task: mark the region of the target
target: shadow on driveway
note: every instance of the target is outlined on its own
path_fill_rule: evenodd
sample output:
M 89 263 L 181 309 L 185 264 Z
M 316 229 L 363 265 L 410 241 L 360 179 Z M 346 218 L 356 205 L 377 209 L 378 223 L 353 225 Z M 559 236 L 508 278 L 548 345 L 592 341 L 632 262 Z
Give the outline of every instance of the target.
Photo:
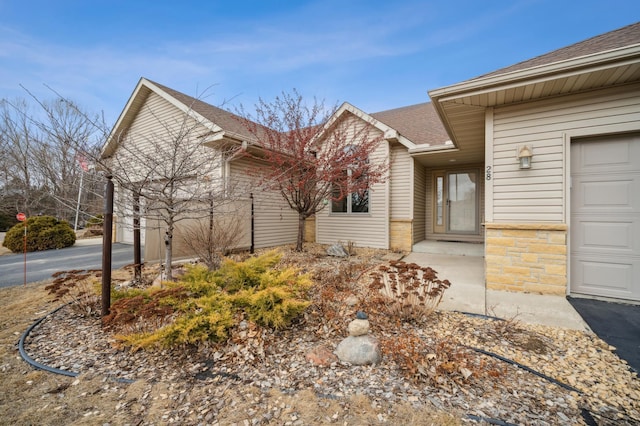
M 640 374 L 640 306 L 621 303 L 616 303 L 583 298 L 566 297 L 574 308 L 579 313 L 595 334 L 610 345 L 616 347 L 616 354 L 622 359 L 626 360 L 636 373 Z

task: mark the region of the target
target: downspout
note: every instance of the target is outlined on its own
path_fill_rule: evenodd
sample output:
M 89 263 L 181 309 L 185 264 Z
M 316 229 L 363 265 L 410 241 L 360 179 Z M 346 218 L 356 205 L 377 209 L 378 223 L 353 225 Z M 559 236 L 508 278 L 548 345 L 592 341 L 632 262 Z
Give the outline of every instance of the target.
M 571 138 L 568 134 L 563 132 L 562 136 L 563 138 L 563 167 L 564 171 L 563 176 L 564 181 L 563 184 L 564 191 L 563 202 L 563 215 L 567 230 L 565 235 L 566 249 L 566 287 L 565 294 L 566 296 L 570 295 L 571 279 L 571 243 L 570 234 L 572 231 L 571 226 L 571 219 L 570 215 L 571 209 L 571 191 L 572 187 L 571 166 L 570 156 L 571 144 Z
M 391 216 L 390 195 L 391 188 L 390 185 L 391 163 L 390 146 L 390 142 L 386 139 L 386 156 L 388 163 L 387 178 L 385 184 L 385 206 L 386 224 L 385 241 L 385 245 L 387 249 L 391 249 L 390 244 L 390 232 L 391 224 L 390 220 Z
M 251 234 L 250 253 L 253 254 L 255 250 L 255 229 L 254 208 L 254 198 L 253 193 L 250 193 L 250 199 L 251 203 L 250 212 L 250 222 Z
M 485 111 L 485 134 L 484 177 L 485 181 L 484 196 L 485 197 L 484 204 L 485 217 L 484 220 L 485 224 L 493 222 L 493 180 L 494 176 L 493 163 L 493 146 L 494 142 L 493 138 L 494 112 L 492 107 L 488 107 Z M 487 293 L 486 255 L 484 258 L 483 278 L 484 290 L 484 310 L 485 316 L 488 312 Z M 486 254 L 487 248 L 487 233 L 486 226 L 484 226 L 484 251 Z

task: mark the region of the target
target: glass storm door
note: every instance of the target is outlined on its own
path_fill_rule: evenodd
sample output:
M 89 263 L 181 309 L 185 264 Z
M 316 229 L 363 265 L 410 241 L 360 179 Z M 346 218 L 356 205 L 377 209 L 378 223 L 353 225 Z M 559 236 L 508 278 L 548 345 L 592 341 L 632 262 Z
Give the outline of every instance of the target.
M 477 184 L 477 173 L 473 171 L 459 171 L 455 172 L 438 173 L 434 176 L 435 192 L 434 219 L 434 233 L 477 233 L 478 225 Z

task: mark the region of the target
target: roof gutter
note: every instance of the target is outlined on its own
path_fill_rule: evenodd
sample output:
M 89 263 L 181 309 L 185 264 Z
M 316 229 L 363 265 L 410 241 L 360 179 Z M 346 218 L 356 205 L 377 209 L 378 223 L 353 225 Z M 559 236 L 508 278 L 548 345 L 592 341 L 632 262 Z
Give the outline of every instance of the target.
M 454 145 L 452 141 L 447 141 L 445 145 L 431 146 L 419 146 L 415 148 L 409 149 L 408 151 L 410 155 L 417 155 L 421 154 L 442 152 L 446 151 L 451 152 L 456 152 L 460 150 Z

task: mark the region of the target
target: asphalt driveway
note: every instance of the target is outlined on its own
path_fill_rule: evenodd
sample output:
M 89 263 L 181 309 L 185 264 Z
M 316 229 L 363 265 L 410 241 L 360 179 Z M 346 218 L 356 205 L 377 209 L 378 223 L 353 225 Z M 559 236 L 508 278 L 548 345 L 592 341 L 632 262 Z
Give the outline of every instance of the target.
M 595 334 L 610 345 L 616 347 L 615 353 L 622 359 L 626 360 L 635 371 L 640 374 L 640 305 L 609 302 L 591 299 L 568 297 L 569 301 L 574 308 L 583 318 Z
M 60 271 L 76 269 L 102 269 L 102 241 L 99 237 L 93 241 L 79 240 L 74 246 L 62 249 L 27 253 L 27 283 L 40 281 L 50 278 L 53 273 Z M 0 287 L 5 287 L 23 284 L 24 280 L 24 258 L 22 253 L 16 254 L 7 254 L 0 256 Z M 133 263 L 133 246 L 115 243 L 112 252 L 112 265 L 114 269 Z

